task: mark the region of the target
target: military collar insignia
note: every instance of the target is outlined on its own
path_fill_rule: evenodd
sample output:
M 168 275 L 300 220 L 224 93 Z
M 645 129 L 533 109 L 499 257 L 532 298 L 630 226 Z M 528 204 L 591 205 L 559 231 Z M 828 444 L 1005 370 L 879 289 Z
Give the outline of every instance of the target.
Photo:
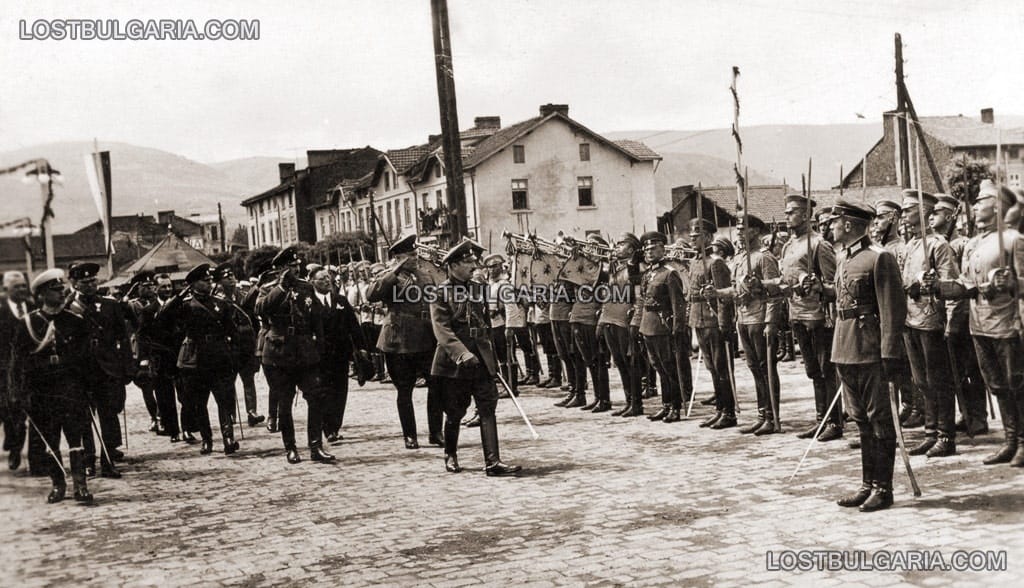
M 846 253 L 847 257 L 851 257 L 862 251 L 870 248 L 871 242 L 867 236 L 863 236 L 853 243 L 853 244 L 846 248 Z

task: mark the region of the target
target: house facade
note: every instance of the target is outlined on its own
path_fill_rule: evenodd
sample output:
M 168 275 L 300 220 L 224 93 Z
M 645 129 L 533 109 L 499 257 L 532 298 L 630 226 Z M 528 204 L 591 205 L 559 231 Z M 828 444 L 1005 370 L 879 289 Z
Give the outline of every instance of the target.
M 960 158 L 985 159 L 994 164 L 996 160 L 997 146 L 1000 156 L 1000 180 L 1013 187 L 1021 187 L 1024 174 L 1024 128 L 1003 129 L 996 125 L 993 109 L 983 109 L 980 117 L 950 116 L 920 117 L 920 121 L 927 145 L 939 174 L 943 174 L 950 162 Z M 899 125 L 907 122 L 898 112 L 886 112 L 883 116 L 883 136 L 868 152 L 863 160 L 855 165 L 843 180 L 843 188 L 857 190 L 864 184 L 866 162 L 866 187 L 905 185 L 899 162 L 900 144 Z M 920 173 L 922 189 L 931 192 L 940 192 L 933 179 L 923 148 L 920 159 Z M 914 151 L 916 132 L 912 126 L 908 134 L 912 176 L 916 176 L 917 157 Z M 917 185 L 912 177 L 907 184 Z

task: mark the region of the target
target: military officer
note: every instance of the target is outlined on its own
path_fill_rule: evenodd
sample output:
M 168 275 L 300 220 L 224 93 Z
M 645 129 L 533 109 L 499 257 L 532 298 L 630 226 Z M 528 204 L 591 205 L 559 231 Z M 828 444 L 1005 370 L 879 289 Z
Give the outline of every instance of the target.
M 371 341 L 375 342 L 379 341 L 384 322 L 385 309 L 383 303 L 379 302 L 370 302 L 371 324 Z M 375 380 L 384 383 L 391 383 L 390 373 L 388 371 L 384 352 L 379 347 L 375 347 L 375 352 L 374 356 L 376 364 L 376 373 Z M 382 263 L 377 262 L 370 265 L 367 269 L 367 296 L 369 291 L 369 287 L 379 276 L 385 272 L 386 266 Z
M 87 321 L 68 310 L 63 270 L 51 269 L 41 272 L 32 282 L 31 289 L 41 307 L 31 312 L 15 335 L 11 369 L 16 377 L 8 381 L 18 389 L 14 391 L 19 397 L 27 392 L 27 412 L 30 420 L 38 429 L 50 452 L 51 461 L 49 465 L 52 488 L 47 498 L 47 503 L 55 503 L 65 499 L 66 483 L 61 463 L 60 438 L 63 433 L 68 445 L 74 500 L 90 504 L 94 499 L 87 486 L 84 438 L 90 436 L 89 393 L 88 372 L 95 367 L 91 356 L 96 350 L 91 343 L 96 335 Z
M 539 355 L 539 348 L 543 348 L 547 367 L 547 378 L 538 384 L 538 388 L 560 388 L 562 384 L 562 365 L 555 346 L 549 313 L 549 303 L 545 300 L 538 299 L 533 302 L 529 312 L 530 327 L 536 336 L 535 352 Z
M 416 235 L 412 234 L 395 242 L 388 251 L 393 265 L 375 278 L 367 290 L 367 300 L 373 303 L 382 303 L 387 311 L 375 346 L 385 354 L 387 368 L 397 392 L 396 404 L 406 449 L 419 449 L 416 420 L 412 396 L 417 377 L 426 377 L 428 386 L 428 422 L 430 442 L 439 446 L 443 444 L 441 426 L 442 410 L 437 383 L 430 376 L 430 368 L 436 343 L 429 318 L 429 307 L 420 289 L 432 281 L 419 267 L 419 263 L 429 263 L 419 259 L 415 252 Z
M 215 285 L 215 294 L 224 299 L 232 308 L 232 320 L 235 326 L 235 334 L 232 340 L 232 348 L 235 355 L 235 364 L 237 373 L 243 384 L 243 393 L 248 425 L 253 428 L 263 422 L 266 417 L 257 413 L 257 400 L 255 384 L 255 375 L 259 370 L 259 360 L 256 354 L 256 341 L 259 322 L 253 311 L 252 303 L 246 304 L 248 297 L 237 287 L 238 283 L 231 262 L 225 262 L 215 267 L 212 272 Z
M 549 315 L 554 345 L 559 357 L 565 368 L 565 383 L 561 388 L 568 391 L 568 395 L 554 405 L 559 407 L 574 408 L 586 406 L 585 389 L 585 372 L 583 375 L 584 387 L 579 389 L 579 376 L 577 366 L 580 362 L 572 336 L 572 329 L 569 321 L 574 300 L 575 291 L 571 284 L 562 280 L 556 280 L 549 305 Z
M 115 299 L 99 295 L 97 288 L 97 276 L 100 265 L 93 263 L 73 263 L 68 270 L 68 276 L 75 293 L 68 309 L 84 318 L 92 334 L 89 344 L 92 351 L 89 355 L 93 363 L 92 367 L 87 373 L 88 383 L 105 449 L 100 451 L 101 461 L 101 476 L 116 478 L 121 476 L 110 460 L 122 460 L 123 454 L 117 449 L 122 443 L 121 427 L 118 415 L 124 410 L 125 398 L 125 386 L 134 375 L 135 366 L 131 350 L 130 338 L 122 304 Z M 96 453 L 92 435 L 87 435 L 84 444 L 87 454 L 87 468 L 92 474 Z
M 775 420 L 779 406 L 779 378 L 776 366 L 769 358 L 777 343 L 778 328 L 782 321 L 782 306 L 780 297 L 769 298 L 764 296 L 764 280 L 773 280 L 780 277 L 778 262 L 772 254 L 758 247 L 758 231 L 753 227 L 748 225 L 746 216 L 741 213 L 737 217 L 736 230 L 744 246 L 734 259 L 732 266 L 733 285 L 728 288 L 716 291 L 718 296 L 732 298 L 735 304 L 739 340 L 743 348 L 745 360 L 753 376 L 757 400 L 757 420 L 739 431 L 745 434 L 766 435 L 776 431 Z
M 965 432 L 970 437 L 988 432 L 986 397 L 985 385 L 978 364 L 977 355 L 970 335 L 969 324 L 970 305 L 968 299 L 945 301 L 946 315 L 946 342 L 955 391 L 960 409 L 961 419 L 956 426 L 956 430 Z M 935 207 L 929 219 L 930 226 L 936 234 L 945 236 L 949 242 L 958 274 L 962 265 L 963 253 L 969 238 L 959 233 L 956 226 L 961 206 L 957 199 L 949 195 L 937 194 Z
M 691 262 L 687 292 L 689 305 L 689 324 L 695 329 L 705 366 L 712 380 L 715 396 L 716 413 L 701 423 L 701 427 L 722 429 L 736 426 L 735 397 L 730 378 L 730 369 L 726 347 L 730 335 L 734 328 L 733 305 L 728 298 L 718 298 L 716 294 L 718 290 L 728 287 L 731 282 L 731 275 L 727 264 L 721 257 L 704 255 Z M 704 219 L 690 219 L 689 227 L 691 242 L 698 251 L 706 251 L 710 245 L 716 228 L 714 224 Z
M 295 464 L 302 462 L 296 446 L 292 407 L 297 388 L 302 391 L 308 407 L 307 435 L 312 461 L 333 462 L 337 459 L 323 449 L 323 404 L 327 393 L 318 368 L 323 342 L 323 308 L 310 283 L 297 277 L 303 264 L 295 247 L 286 247 L 274 257 L 273 266 L 281 272 L 275 281 L 262 287 L 255 306 L 256 312 L 267 322 L 267 332 L 262 353 L 262 363 L 269 388 L 279 401 L 278 413 L 279 425 L 288 463 Z
M 930 457 L 941 457 L 955 454 L 955 399 L 952 374 L 944 335 L 947 319 L 943 302 L 927 292 L 921 293 L 921 281 L 926 273 L 940 280 L 955 280 L 958 274 L 952 250 L 944 236 L 931 233 L 921 235 L 922 214 L 926 223 L 938 200 L 932 195 L 914 190 L 904 190 L 901 221 L 907 241 L 904 246 L 905 254 L 901 272 L 907 298 L 907 321 L 903 336 L 914 384 L 923 393 L 925 440 L 908 451 L 912 455 L 926 454 Z
M 843 385 L 846 408 L 859 430 L 862 461 L 862 484 L 856 492 L 839 500 L 838 505 L 845 507 L 859 507 L 863 513 L 887 508 L 893 504 L 892 482 L 896 448 L 896 431 L 885 382 L 895 382 L 893 360 L 900 356 L 901 338 L 906 319 L 906 301 L 896 259 L 889 251 L 872 243 L 866 232 L 875 212 L 866 204 L 840 198 L 835 203 L 830 224 L 837 244 L 841 249 L 833 286 L 824 283 L 825 293 L 836 300 L 837 314 L 831 356 Z
M 842 437 L 842 415 L 837 402 L 832 412 L 825 413 L 838 392 L 838 380 L 830 359 L 833 336 L 832 327 L 827 320 L 827 301 L 823 300 L 821 284 L 832 283 L 835 273 L 835 254 L 832 245 L 812 228 L 808 212 L 808 199 L 800 194 L 791 194 L 786 197 L 785 210 L 790 237 L 783 247 L 780 264 L 781 278 L 764 281 L 766 296 L 783 295 L 789 299 L 789 322 L 795 339 L 800 348 L 806 375 L 812 380 L 814 389 L 816 422 L 796 436 L 807 439 L 814 435 L 821 420 L 827 421 L 818 437 L 818 441 L 829 441 Z M 815 204 L 812 199 L 810 206 L 812 210 Z
M 506 476 L 518 474 L 522 467 L 504 464 L 500 458 L 495 412 L 498 394 L 494 380 L 497 368 L 490 339 L 487 335 L 489 326 L 486 305 L 479 297 L 482 293 L 477 285 L 474 299 L 471 277 L 479 262 L 479 255 L 484 249 L 471 240 L 466 239 L 450 250 L 442 261 L 448 269 L 449 278 L 442 283 L 438 300 L 431 303 L 432 325 L 437 342 L 431 372 L 440 381 L 446 416 L 444 432 L 446 470 L 453 473 L 462 471 L 457 455 L 460 421 L 471 400 L 475 401 L 481 422 L 480 430 L 485 462 L 485 471 L 488 476 Z
M 982 182 L 973 207 L 976 234 L 965 246 L 960 276 L 956 281 L 939 280 L 933 285 L 925 280 L 925 289 L 936 289 L 940 298 L 950 300 L 966 298 L 970 300 L 970 327 L 981 371 L 987 387 L 997 399 L 1004 429 L 1004 444 L 982 462 L 987 465 L 1007 463 L 1015 467 L 1024 467 L 1024 380 L 1017 300 L 1023 290 L 1019 277 L 1024 267 L 1024 245 L 1020 234 L 1014 229 L 1005 229 L 999 234 L 996 215 L 1010 207 L 1015 199 L 1012 191 L 996 187 L 989 179 Z
M 176 366 L 180 371 L 183 390 L 202 440 L 200 454 L 212 453 L 212 430 L 207 406 L 212 392 L 217 407 L 224 453 L 228 455 L 235 453 L 240 447 L 233 434 L 235 406 L 234 381 L 236 356 L 232 347 L 232 339 L 237 335 L 232 316 L 234 310 L 227 300 L 213 295 L 213 275 L 211 265 L 203 263 L 194 268 L 184 277 L 187 286 L 156 314 L 156 321 L 162 325 L 179 324 L 184 336 L 177 358 Z
M 643 311 L 640 326 L 650 363 L 655 367 L 662 382 L 662 410 L 647 418 L 667 422 L 681 421 L 681 410 L 684 397 L 688 398 L 693 390 L 681 390 L 673 347 L 673 338 L 688 331 L 686 307 L 686 292 L 678 274 L 664 262 L 666 237 L 662 232 L 650 231 L 643 234 L 640 239 L 647 268 L 641 280 L 640 295 L 643 302 Z
M 482 261 L 487 287 L 487 298 L 488 312 L 491 323 L 491 335 L 495 352 L 498 362 L 498 368 L 503 374 L 515 393 L 518 393 L 517 382 L 518 378 L 512 372 L 513 359 L 509 355 L 509 350 L 506 332 L 505 307 L 499 298 L 501 290 L 508 287 L 510 283 L 506 277 L 504 271 L 505 258 L 497 252 L 484 256 Z
M 603 338 L 619 373 L 625 397 L 625 404 L 623 408 L 612 413 L 612 417 L 643 414 L 643 404 L 639 370 L 634 357 L 635 349 L 631 344 L 629 331 L 630 311 L 637 297 L 637 290 L 642 276 L 639 269 L 640 241 L 636 236 L 630 233 L 624 233 L 617 238 L 614 250 L 607 283 L 614 294 L 629 293 L 622 298 L 605 301 L 598 323 Z
M 162 424 L 155 392 L 155 370 L 153 366 L 153 351 L 147 333 L 140 332 L 145 308 L 157 304 L 155 273 L 150 270 L 143 270 L 132 276 L 128 292 L 122 300 L 126 302 L 127 306 L 130 326 L 132 330 L 132 347 L 137 364 L 137 368 L 133 380 L 142 393 L 143 400 L 151 419 L 150 431 L 162 435 L 166 434 Z

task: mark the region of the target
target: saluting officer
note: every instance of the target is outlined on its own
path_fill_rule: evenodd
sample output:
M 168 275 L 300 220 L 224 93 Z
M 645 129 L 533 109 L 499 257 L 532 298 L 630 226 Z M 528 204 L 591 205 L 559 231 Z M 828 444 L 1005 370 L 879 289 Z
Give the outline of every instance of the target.
M 790 235 L 782 250 L 780 265 L 781 277 L 775 280 L 764 280 L 767 295 L 783 295 L 789 298 L 789 322 L 795 339 L 800 349 L 806 375 L 813 381 L 816 422 L 796 437 L 809 438 L 814 435 L 821 420 L 827 421 L 818 437 L 818 441 L 829 441 L 842 437 L 843 424 L 840 407 L 836 404 L 831 412 L 825 414 L 839 390 L 836 372 L 830 360 L 834 328 L 828 323 L 826 311 L 827 302 L 823 299 L 821 285 L 834 281 L 836 263 L 834 249 L 818 232 L 814 231 L 807 213 L 808 199 L 800 194 L 786 195 L 785 212 Z M 810 204 L 812 210 L 816 203 L 811 199 Z
M 926 454 L 930 457 L 941 457 L 955 454 L 955 400 L 952 371 L 945 340 L 946 315 L 944 303 L 929 292 L 922 292 L 922 280 L 926 274 L 941 280 L 954 280 L 959 274 L 954 264 L 954 255 L 945 237 L 933 233 L 921 235 L 922 214 L 926 220 L 931 214 L 937 201 L 930 193 L 913 190 L 904 190 L 901 222 L 906 237 L 904 262 L 901 269 L 907 300 L 907 321 L 903 336 L 914 384 L 923 395 L 925 440 L 908 451 L 910 455 Z
M 232 340 L 237 374 L 242 381 L 245 407 L 249 427 L 255 427 L 265 420 L 264 416 L 257 414 L 257 398 L 255 384 L 255 375 L 259 370 L 259 359 L 256 355 L 256 342 L 259 322 L 254 313 L 254 300 L 248 298 L 238 287 L 238 282 L 231 263 L 225 262 L 215 267 L 212 271 L 215 287 L 215 294 L 223 298 L 232 308 L 232 320 L 235 326 L 235 334 Z
M 177 358 L 177 367 L 180 371 L 184 392 L 202 440 L 200 454 L 212 453 L 212 430 L 207 406 L 211 392 L 217 405 L 220 430 L 225 454 L 234 454 L 240 447 L 233 434 L 235 403 L 234 386 L 235 372 L 232 339 L 236 333 L 231 303 L 222 298 L 213 296 L 213 275 L 210 265 L 204 263 L 193 268 L 185 277 L 187 286 L 157 313 L 156 320 L 163 325 L 177 324 L 182 329 L 184 336 Z
M 681 421 L 681 410 L 684 399 L 676 369 L 676 360 L 673 351 L 673 339 L 688 331 L 685 290 L 678 274 L 664 263 L 666 236 L 659 231 L 649 231 L 640 237 L 647 268 L 642 278 L 640 295 L 643 302 L 643 312 L 640 325 L 640 333 L 643 337 L 649 359 L 662 381 L 662 410 L 647 418 L 667 422 Z M 692 390 L 686 390 L 686 396 L 692 395 Z
M 1006 210 L 1016 201 L 1013 192 L 1006 188 L 997 188 L 989 179 L 983 182 L 973 206 L 976 235 L 966 244 L 959 280 L 952 281 L 925 282 L 925 288 L 936 288 L 941 299 L 950 300 L 966 298 L 970 300 L 970 327 L 981 371 L 987 387 L 997 399 L 1004 430 L 1004 444 L 982 462 L 987 465 L 1007 463 L 1014 467 L 1024 467 L 1024 383 L 1018 307 L 1018 300 L 1024 289 L 1019 277 L 1024 273 L 1024 240 L 1016 229 L 1003 229 L 1001 238 L 997 229 L 998 199 L 1002 199 L 1002 209 Z
M 862 485 L 856 492 L 839 500 L 838 505 L 845 507 L 858 507 L 864 512 L 886 509 L 893 504 L 892 481 L 897 439 L 886 382 L 895 382 L 894 360 L 900 356 L 907 309 L 898 263 L 891 252 L 872 243 L 866 232 L 874 212 L 868 205 L 839 198 L 833 208 L 831 226 L 836 242 L 841 248 L 834 286 L 824 285 L 827 293 L 836 300 L 837 313 L 831 357 L 843 385 L 846 408 L 859 430 L 862 461 Z
M 394 265 L 376 277 L 367 290 L 367 301 L 381 303 L 387 309 L 376 345 L 385 355 L 387 370 L 397 391 L 396 405 L 406 449 L 419 449 L 417 427 L 412 395 L 418 377 L 426 377 L 428 389 L 428 422 L 430 442 L 439 446 L 443 444 L 441 429 L 442 410 L 436 382 L 429 374 L 436 342 L 430 322 L 429 306 L 422 291 L 416 291 L 433 282 L 419 268 L 419 264 L 428 262 L 419 260 L 415 253 L 416 234 L 412 234 L 395 242 L 388 251 Z
M 279 402 L 278 413 L 279 425 L 288 462 L 294 464 L 302 462 L 296 446 L 292 407 L 297 388 L 302 391 L 308 407 L 307 434 L 312 461 L 333 462 L 336 458 L 323 449 L 323 405 L 327 391 L 323 383 L 318 367 L 323 341 L 323 308 L 311 284 L 298 276 L 303 264 L 295 248 L 287 247 L 274 257 L 273 266 L 282 272 L 274 282 L 262 287 L 256 303 L 256 313 L 267 321 L 267 331 L 262 352 L 262 362 L 268 386 Z
M 49 269 L 39 274 L 32 282 L 31 289 L 41 307 L 31 312 L 15 334 L 11 369 L 14 377 L 9 379 L 16 397 L 27 398 L 26 411 L 52 453 L 49 470 L 52 486 L 46 502 L 55 503 L 65 499 L 66 483 L 61 465 L 60 438 L 62 431 L 68 444 L 74 499 L 81 502 L 92 502 L 93 498 L 87 487 L 84 438 L 90 435 L 89 396 L 90 390 L 88 376 L 92 368 L 94 349 L 90 342 L 95 336 L 86 321 L 66 308 L 64 272 L 58 269 Z
M 115 299 L 98 295 L 97 277 L 100 267 L 94 263 L 72 263 L 67 274 L 76 293 L 69 307 L 71 311 L 85 319 L 92 335 L 88 344 L 92 351 L 89 355 L 93 364 L 86 374 L 106 451 L 99 451 L 101 458 L 101 477 L 119 478 L 120 474 L 109 459 L 116 460 L 123 458 L 123 454 L 117 449 L 122 443 L 121 427 L 118 415 L 124 410 L 126 395 L 125 386 L 134 375 L 134 361 L 131 351 L 130 337 L 122 304 Z M 87 435 L 85 442 L 87 454 L 87 468 L 92 474 L 96 452 L 92 435 Z
M 513 476 L 521 470 L 521 466 L 511 466 L 501 462 L 495 414 L 498 395 L 494 379 L 497 372 L 496 360 L 488 334 L 489 324 L 483 286 L 471 282 L 473 271 L 479 266 L 479 255 L 485 250 L 470 239 L 464 239 L 461 243 L 451 249 L 442 261 L 448 269 L 449 278 L 442 283 L 437 301 L 431 303 L 432 326 L 437 342 L 431 373 L 440 380 L 446 415 L 444 429 L 446 471 L 457 473 L 462 471 L 457 456 L 460 422 L 471 400 L 475 402 L 481 421 L 480 429 L 487 476 Z

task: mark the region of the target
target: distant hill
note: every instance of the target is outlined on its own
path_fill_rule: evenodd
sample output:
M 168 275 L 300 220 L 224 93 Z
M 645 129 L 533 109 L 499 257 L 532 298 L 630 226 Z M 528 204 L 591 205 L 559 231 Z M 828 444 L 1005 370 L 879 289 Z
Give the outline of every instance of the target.
M 673 187 L 690 184 L 695 185 L 699 183 L 707 186 L 735 184 L 735 175 L 733 169 L 733 162 L 717 157 L 693 153 L 678 153 L 668 151 L 659 153 L 665 158 L 659 163 L 655 176 L 655 189 L 657 194 L 662 195 L 670 194 Z M 749 169 L 748 180 L 751 185 L 778 184 L 782 180 L 763 174 L 759 170 Z M 671 202 L 668 197 L 665 202 Z
M 741 128 L 743 143 L 743 164 L 752 171 L 757 170 L 780 183 L 784 178 L 789 185 L 799 187 L 801 174 L 807 174 L 808 158 L 813 158 L 812 182 L 815 188 L 827 188 L 838 183 L 840 163 L 848 172 L 882 135 L 880 123 L 871 124 L 823 125 L 776 125 Z M 633 139 L 642 141 L 663 156 L 669 153 L 698 153 L 732 162 L 736 159 L 735 146 L 730 129 L 713 129 L 701 131 L 644 130 L 610 132 L 605 134 L 614 139 Z
M 845 174 L 862 159 L 863 155 L 884 135 L 880 121 L 871 123 L 820 125 L 769 125 L 741 127 L 744 163 L 751 171 L 751 183 L 755 183 L 754 169 L 780 182 L 784 179 L 790 185 L 799 188 L 802 174 L 807 174 L 808 159 L 813 158 L 812 182 L 815 189 L 826 189 L 839 184 L 841 164 Z M 692 131 L 658 130 L 613 131 L 602 134 L 612 139 L 632 139 L 642 141 L 664 157 L 671 153 L 700 154 L 731 162 L 735 160 L 735 144 L 729 128 Z M 1003 128 L 1024 127 L 1024 115 L 1001 115 L 996 113 L 996 123 Z M 691 178 L 681 183 L 694 185 L 699 178 Z
M 245 198 L 273 187 L 278 183 L 277 161 L 290 161 L 290 158 L 259 157 L 208 165 L 165 151 L 116 142 L 101 142 L 98 147 L 111 153 L 113 208 L 115 216 L 141 213 L 154 214 L 159 210 L 175 210 L 181 217 L 191 213 L 215 213 L 220 202 L 227 226 L 232 227 L 245 221 L 245 212 L 238 204 Z M 88 185 L 83 155 L 93 151 L 92 142 L 59 142 L 0 153 L 0 168 L 36 158 L 46 158 L 64 176 L 64 186 L 55 186 L 54 227 L 56 232 L 71 232 L 96 220 L 98 216 Z M 4 203 L 0 222 L 28 215 L 37 223 L 42 210 L 40 187 L 36 184 L 26 184 L 20 181 L 24 174 L 0 175 L 0 197 Z

